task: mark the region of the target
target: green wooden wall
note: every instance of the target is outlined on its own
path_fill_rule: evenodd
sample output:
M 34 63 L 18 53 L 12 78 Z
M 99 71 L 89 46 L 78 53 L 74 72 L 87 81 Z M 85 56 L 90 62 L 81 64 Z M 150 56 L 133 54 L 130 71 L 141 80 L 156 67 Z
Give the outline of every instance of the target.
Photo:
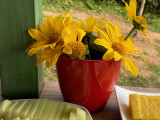
M 34 56 L 28 57 L 27 54 L 26 50 L 29 44 L 34 41 L 29 35 L 27 31 L 29 27 L 30 28 L 37 28 L 38 24 L 42 23 L 42 0 L 0 0 L 0 72 L 2 92 L 2 95 L 6 97 L 14 97 L 23 98 L 38 97 L 40 93 L 43 86 L 43 65 L 36 67 L 36 57 Z

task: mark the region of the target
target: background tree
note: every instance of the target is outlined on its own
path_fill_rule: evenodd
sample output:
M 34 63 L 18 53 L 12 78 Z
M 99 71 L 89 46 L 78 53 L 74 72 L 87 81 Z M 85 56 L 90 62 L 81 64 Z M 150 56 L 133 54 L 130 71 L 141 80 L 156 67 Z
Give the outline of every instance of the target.
M 139 12 L 139 16 L 142 16 L 143 13 L 146 0 L 142 0 L 141 3 L 141 4 Z
M 144 9 L 146 0 L 142 0 L 141 3 L 140 9 L 139 10 L 139 14 L 137 15 L 142 16 Z M 137 36 L 138 32 L 136 31 L 133 35 L 134 37 Z

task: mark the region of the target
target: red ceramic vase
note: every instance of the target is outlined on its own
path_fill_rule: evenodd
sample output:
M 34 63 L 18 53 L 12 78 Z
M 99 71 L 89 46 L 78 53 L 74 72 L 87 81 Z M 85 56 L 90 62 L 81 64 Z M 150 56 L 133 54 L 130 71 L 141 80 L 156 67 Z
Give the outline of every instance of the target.
M 113 91 L 119 74 L 121 63 L 121 61 L 114 61 L 113 59 L 108 61 L 104 60 L 91 60 L 71 59 L 70 57 L 63 55 L 61 55 L 57 63 L 57 70 L 59 83 L 60 87 L 64 100 L 68 101 L 69 102 L 83 106 L 89 110 L 90 112 L 94 112 L 98 110 L 105 105 Z

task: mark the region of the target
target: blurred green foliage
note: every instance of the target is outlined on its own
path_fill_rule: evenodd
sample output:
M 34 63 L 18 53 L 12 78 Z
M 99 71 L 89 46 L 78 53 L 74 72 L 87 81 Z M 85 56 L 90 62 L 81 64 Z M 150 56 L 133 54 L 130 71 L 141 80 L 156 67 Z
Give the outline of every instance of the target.
M 160 75 L 160 65 L 150 64 L 148 65 L 148 69 L 153 71 L 157 74 L 155 75 Z
M 80 11 L 87 12 L 88 14 L 92 14 L 89 10 L 96 10 L 98 14 L 103 12 L 108 14 L 117 15 L 123 18 L 127 21 L 128 21 L 127 13 L 126 12 L 124 2 L 123 4 L 122 0 L 61 0 L 43 0 L 43 10 L 46 10 L 54 12 L 67 11 L 74 9 Z M 148 28 L 153 31 L 155 32 L 159 32 L 160 34 L 160 0 L 146 0 L 146 2 L 143 15 L 146 20 L 148 24 Z M 138 10 L 141 4 L 141 0 L 137 0 L 138 5 L 137 6 L 137 12 L 140 11 Z M 129 0 L 126 0 L 126 2 L 129 2 Z M 138 13 L 137 14 L 138 16 Z
M 52 5 L 56 5 L 57 8 L 60 8 L 62 6 L 65 8 L 71 5 L 76 2 L 77 3 L 81 2 L 85 4 L 87 6 L 88 6 L 89 9 L 93 9 L 92 10 L 97 8 L 97 6 L 99 6 L 105 3 L 105 5 L 109 4 L 108 5 L 112 2 L 116 2 L 122 6 L 124 6 L 124 2 L 123 4 L 122 0 L 62 0 L 64 1 L 56 0 L 43 0 L 43 4 Z M 145 13 L 152 12 L 150 13 L 155 13 L 159 14 L 160 12 L 160 0 L 146 0 L 146 2 L 144 10 Z M 141 0 L 137 0 L 138 5 L 136 6 L 139 8 L 141 4 Z M 125 1 L 129 3 L 129 0 L 125 0 Z
M 142 76 L 144 75 L 139 75 L 136 77 L 134 77 L 131 73 L 127 72 L 127 74 L 127 76 L 123 74 L 126 74 L 126 73 L 122 72 L 120 72 L 119 77 L 117 83 L 117 85 L 126 86 L 136 87 L 134 86 L 138 87 L 142 87 L 153 88 L 159 88 L 160 86 L 160 81 L 158 79 L 159 76 L 155 74 L 149 77 L 150 78 L 146 77 Z
M 144 11 L 144 13 L 149 13 L 147 12 L 154 13 L 152 12 L 159 14 L 160 12 L 160 8 L 159 10 L 160 6 L 160 0 L 146 0 Z M 137 4 L 138 10 L 140 8 L 141 2 L 143 0 L 137 0 Z M 115 1 L 123 5 L 122 1 L 121 0 L 117 0 Z M 124 0 L 129 3 L 130 0 Z

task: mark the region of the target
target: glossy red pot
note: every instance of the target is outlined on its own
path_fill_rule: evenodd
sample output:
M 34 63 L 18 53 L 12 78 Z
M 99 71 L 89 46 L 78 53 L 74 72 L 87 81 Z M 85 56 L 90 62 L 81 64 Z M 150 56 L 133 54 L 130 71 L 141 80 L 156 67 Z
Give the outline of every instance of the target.
M 117 62 L 113 60 L 108 61 L 104 60 L 91 60 L 71 59 L 70 57 L 63 55 L 61 55 L 57 63 L 57 70 L 59 83 L 60 87 L 64 100 L 68 101 L 69 102 L 81 105 L 88 109 L 90 112 L 94 112 L 98 110 L 105 105 L 114 89 L 118 77 L 121 64 L 121 61 L 117 61 Z

